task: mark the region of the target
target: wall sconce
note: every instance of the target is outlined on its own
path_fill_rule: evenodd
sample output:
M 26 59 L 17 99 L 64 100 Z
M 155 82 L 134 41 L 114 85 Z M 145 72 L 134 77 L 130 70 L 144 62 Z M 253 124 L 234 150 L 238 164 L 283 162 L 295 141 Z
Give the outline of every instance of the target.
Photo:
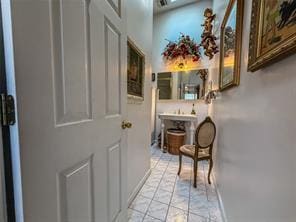
M 206 104 L 211 104 L 212 100 L 217 98 L 217 93 L 218 95 L 219 90 L 212 90 L 210 91 L 206 94 L 205 99 Z
M 217 97 L 219 90 L 217 89 L 213 90 L 212 88 L 213 82 L 211 81 L 209 81 L 208 86 L 208 91 L 205 96 L 205 103 L 207 104 L 211 104 L 212 100 L 217 98 Z

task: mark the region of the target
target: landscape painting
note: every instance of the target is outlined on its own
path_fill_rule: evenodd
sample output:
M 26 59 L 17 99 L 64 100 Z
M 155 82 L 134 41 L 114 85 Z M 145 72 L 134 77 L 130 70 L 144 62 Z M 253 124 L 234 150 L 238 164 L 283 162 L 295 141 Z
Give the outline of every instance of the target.
M 251 30 L 250 39 L 249 71 L 253 71 L 272 63 L 282 58 L 295 51 L 296 35 L 296 0 L 254 0 L 253 6 L 252 21 L 251 29 L 253 26 L 255 30 Z
M 136 99 L 141 99 L 141 101 L 144 97 L 143 92 L 144 70 L 144 64 L 145 66 L 144 60 L 145 58 L 143 53 L 129 40 L 128 42 L 127 69 L 127 89 L 129 97 L 129 98 Z

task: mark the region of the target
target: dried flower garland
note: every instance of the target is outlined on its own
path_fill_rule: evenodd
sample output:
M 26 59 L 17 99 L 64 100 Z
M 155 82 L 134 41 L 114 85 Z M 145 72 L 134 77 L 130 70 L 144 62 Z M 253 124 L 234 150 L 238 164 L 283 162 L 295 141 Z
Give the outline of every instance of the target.
M 216 14 L 213 14 L 213 10 L 209 8 L 207 8 L 204 12 L 205 22 L 204 20 L 204 24 L 201 25 L 204 27 L 204 30 L 201 36 L 202 40 L 200 45 L 204 48 L 204 54 L 210 58 L 208 59 L 212 59 L 215 54 L 218 53 L 218 46 L 217 46 L 215 41 L 217 40 L 216 36 L 213 33 L 213 27 L 212 23 L 214 20 L 216 16 Z
M 181 35 L 178 40 L 179 41 L 175 42 L 169 41 L 162 54 L 163 57 L 167 60 L 174 60 L 178 58 L 178 57 L 182 57 L 184 59 L 187 57 L 192 57 L 192 61 L 195 62 L 199 61 L 199 60 L 201 56 L 199 46 L 196 42 L 187 35 L 185 37 L 185 35 L 181 33 Z

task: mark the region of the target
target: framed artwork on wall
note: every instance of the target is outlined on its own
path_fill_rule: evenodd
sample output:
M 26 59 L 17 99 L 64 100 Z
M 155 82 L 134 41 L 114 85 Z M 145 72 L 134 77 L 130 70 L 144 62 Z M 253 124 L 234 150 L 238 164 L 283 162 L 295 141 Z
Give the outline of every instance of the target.
M 248 71 L 255 71 L 278 61 L 291 54 L 296 52 L 296 0 L 253 0 L 252 7 L 249 50 Z
M 231 87 L 239 85 L 240 79 L 240 65 L 241 55 L 242 33 L 243 20 L 244 6 L 244 0 L 230 0 L 221 26 L 220 43 L 220 54 L 219 77 L 219 86 L 220 92 Z
M 128 38 L 127 57 L 127 84 L 128 98 L 130 99 L 143 101 L 144 99 L 144 85 L 145 61 L 145 57 L 144 55 L 134 43 L 129 39 Z

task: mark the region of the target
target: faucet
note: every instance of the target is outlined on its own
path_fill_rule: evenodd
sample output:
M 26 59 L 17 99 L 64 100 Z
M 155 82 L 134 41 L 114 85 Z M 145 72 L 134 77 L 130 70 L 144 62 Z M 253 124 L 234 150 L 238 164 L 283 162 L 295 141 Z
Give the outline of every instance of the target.
M 180 115 L 181 114 L 181 110 L 179 108 L 178 110 L 178 114 Z

